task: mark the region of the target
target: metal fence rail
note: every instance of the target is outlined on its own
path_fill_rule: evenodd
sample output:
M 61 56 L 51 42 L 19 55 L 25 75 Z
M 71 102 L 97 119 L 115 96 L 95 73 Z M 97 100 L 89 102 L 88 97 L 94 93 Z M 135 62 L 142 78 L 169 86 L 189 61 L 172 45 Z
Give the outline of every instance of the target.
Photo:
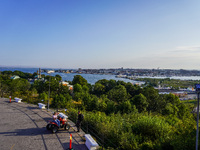
M 87 122 L 83 122 L 81 128 L 86 134 L 90 134 L 95 138 L 97 142 L 102 148 L 102 149 L 104 148 L 111 147 L 115 149 L 118 149 L 118 146 L 112 141 L 105 137 L 105 135 L 96 130 L 96 129 Z M 76 123 L 77 119 L 76 117 L 72 116 L 69 115 L 69 119 Z

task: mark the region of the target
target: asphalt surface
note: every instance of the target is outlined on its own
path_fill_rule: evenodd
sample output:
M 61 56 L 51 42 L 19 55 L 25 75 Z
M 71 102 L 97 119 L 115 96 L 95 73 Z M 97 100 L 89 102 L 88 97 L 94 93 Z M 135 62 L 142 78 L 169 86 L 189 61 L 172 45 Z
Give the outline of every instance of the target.
M 87 150 L 85 143 L 83 140 L 84 133 L 81 131 L 80 133 L 76 133 L 74 124 L 70 121 L 71 127 L 69 131 L 62 129 L 60 129 L 56 134 L 52 134 L 52 133 L 46 129 L 47 121 L 52 119 L 52 113 L 45 110 L 41 110 L 38 106 L 30 104 L 24 103 L 17 103 L 12 100 L 12 103 L 9 103 L 9 99 L 4 98 L 0 98 L 0 120 L 1 118 L 0 125 L 0 150 L 65 150 L 69 148 L 70 134 L 72 134 L 72 146 L 74 150 Z

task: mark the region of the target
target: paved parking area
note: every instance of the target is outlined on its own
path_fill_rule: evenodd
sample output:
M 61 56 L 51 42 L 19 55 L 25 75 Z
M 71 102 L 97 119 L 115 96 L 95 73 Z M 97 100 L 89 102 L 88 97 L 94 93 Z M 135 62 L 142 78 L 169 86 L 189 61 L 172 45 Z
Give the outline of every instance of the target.
M 51 132 L 46 129 L 47 121 L 52 119 L 52 113 L 45 110 L 41 110 L 35 105 L 24 103 L 17 103 L 12 100 L 12 103 L 8 103 L 9 99 L 4 98 L 0 98 L 0 120 L 1 118 L 0 125 L 0 149 L 3 150 L 61 150 L 65 150 L 69 148 L 70 134 L 72 134 L 72 145 L 75 150 L 87 150 L 85 143 L 81 136 L 85 134 L 82 132 L 78 134 L 74 129 L 72 121 L 71 124 L 72 126 L 69 131 L 65 131 L 64 129 L 60 129 L 56 134 L 52 134 Z

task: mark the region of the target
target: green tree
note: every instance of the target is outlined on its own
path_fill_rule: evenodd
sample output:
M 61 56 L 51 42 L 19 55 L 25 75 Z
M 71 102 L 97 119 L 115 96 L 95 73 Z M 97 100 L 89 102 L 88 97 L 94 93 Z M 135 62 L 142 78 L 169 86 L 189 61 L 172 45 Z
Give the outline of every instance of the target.
M 77 85 L 76 83 L 73 87 L 73 91 L 74 93 L 79 92 L 83 92 L 82 86 L 81 85 L 77 83 Z
M 99 99 L 99 111 L 104 112 L 106 111 L 107 105 L 105 101 L 101 99 Z
M 180 103 L 178 106 L 179 111 L 178 112 L 178 117 L 181 119 L 186 118 L 184 117 L 191 118 L 191 114 L 188 108 L 184 103 Z
M 83 103 L 87 110 L 91 105 L 91 103 L 92 99 L 90 94 L 88 93 L 83 93 L 81 94 L 81 98 L 83 102 Z
M 105 93 L 106 93 L 116 86 L 117 86 L 117 82 L 116 81 L 112 79 L 110 80 L 103 79 L 98 81 L 95 83 L 99 83 L 103 85 L 104 85 L 105 89 Z
M 135 105 L 139 112 L 146 111 L 147 108 L 149 104 L 148 105 L 147 99 L 144 95 L 140 93 L 139 95 L 134 96 L 134 98 L 132 98 L 132 104 Z
M 108 101 L 107 104 L 106 114 L 108 114 L 115 113 L 116 109 L 116 106 L 114 102 L 112 101 Z
M 15 71 L 11 74 L 16 75 L 17 75 L 21 78 L 28 79 L 28 78 L 32 78 L 32 74 L 30 73 L 25 73 L 21 71 L 15 70 L 17 71 Z
M 45 84 L 47 86 L 44 82 L 39 80 L 35 80 L 33 84 L 32 83 L 32 88 L 34 88 L 39 92 L 37 93 L 41 93 L 45 91 L 47 92 L 48 90 L 49 89 L 45 88 Z
M 53 97 L 52 106 L 58 109 L 61 108 L 65 108 L 67 104 L 67 99 L 61 94 L 57 94 Z
M 69 87 L 67 86 L 65 86 L 61 84 L 60 83 L 58 93 L 64 95 L 69 94 L 70 90 L 69 92 Z
M 175 95 L 170 93 L 171 94 L 166 94 L 165 97 L 165 99 L 167 103 L 172 103 L 170 104 L 176 105 L 180 104 L 180 99 L 176 96 Z
M 13 74 L 13 72 L 11 71 L 4 71 L 0 73 L 3 75 L 12 76 Z
M 91 111 L 94 110 L 98 110 L 99 108 L 98 109 L 99 106 L 98 97 L 94 95 L 90 95 L 91 101 L 88 106 L 87 109 L 87 110 Z
M 89 92 L 89 87 L 87 85 L 83 85 L 82 88 L 84 92 Z
M 126 101 L 128 97 L 126 89 L 123 85 L 119 85 L 110 90 L 107 94 L 109 99 L 119 103 L 120 102 Z
M 39 94 L 39 98 L 42 100 L 44 100 L 44 103 L 47 104 L 48 98 L 48 94 L 46 92 L 42 92 L 44 93 Z
M 35 103 L 35 104 L 39 102 L 37 98 L 38 98 L 38 94 L 36 89 L 34 88 L 31 89 L 25 92 L 27 93 L 24 95 L 23 94 L 23 99 L 24 99 L 29 103 Z
M 52 93 L 59 94 L 60 84 L 58 80 L 56 80 L 56 78 L 52 76 L 46 76 L 45 79 L 46 77 L 46 82 L 44 82 L 43 87 L 44 85 L 44 90 L 42 90 L 48 92 L 49 90 L 49 82 L 50 84 L 50 89 L 51 93 L 54 92 Z
M 136 134 L 137 135 L 142 135 L 144 140 L 143 142 L 147 141 L 151 141 L 153 142 L 158 140 L 162 140 L 162 142 L 164 142 L 168 140 L 171 136 L 172 132 L 171 131 L 172 128 L 164 119 L 160 118 L 156 117 L 158 116 L 153 117 L 147 116 L 143 116 L 143 117 L 137 120 L 132 126 L 132 132 Z
M 125 87 L 126 87 L 127 92 L 133 97 L 136 95 L 140 94 L 141 92 L 142 94 L 142 90 L 141 87 L 137 85 L 133 85 L 133 84 L 129 82 L 130 83 L 127 83 Z
M 126 87 L 127 83 L 123 81 L 119 80 L 115 83 L 117 83 L 117 85 L 122 85 Z M 129 81 L 129 83 L 130 83 L 130 82 Z
M 122 113 L 130 113 L 132 110 L 132 106 L 130 102 L 131 101 L 124 101 L 119 104 L 119 109 L 121 112 Z
M 80 75 L 75 75 L 72 82 L 73 85 L 78 84 L 82 85 L 80 86 L 87 85 L 88 84 L 86 79 L 85 79 Z
M 8 95 L 9 94 L 10 96 L 10 85 L 12 80 L 10 79 L 9 75 L 0 74 L 0 93 L 1 97 L 4 97 L 4 95 Z
M 149 103 L 147 110 L 149 111 L 147 112 L 154 111 L 158 111 L 160 106 L 159 105 L 159 99 L 158 99 L 159 97 L 158 90 L 154 89 L 152 86 L 148 86 L 144 88 L 143 93 L 143 94 L 147 99 L 148 105 Z
M 112 89 L 116 86 L 117 86 L 117 84 L 116 80 L 111 79 L 111 80 L 108 81 L 108 86 L 106 87 L 106 91 L 110 91 Z M 119 84 L 119 86 L 120 86 L 120 85 Z
M 100 83 L 96 82 L 94 86 L 94 94 L 98 96 L 99 96 L 103 94 L 105 94 L 105 86 Z
M 105 86 L 106 88 L 108 86 L 109 82 L 107 79 L 102 79 L 100 80 L 99 80 L 95 83 L 99 83 Z M 106 92 L 107 92 L 107 91 L 106 90 Z
M 12 95 L 13 93 L 14 95 L 20 97 L 18 96 L 22 96 L 22 94 L 23 94 L 27 93 L 25 92 L 29 90 L 31 86 L 29 82 L 25 79 L 23 79 L 19 78 L 19 79 L 12 80 L 10 86 Z
M 57 74 L 58 75 L 55 75 L 56 80 L 58 81 L 62 81 L 62 77 L 61 76 Z
M 172 104 L 171 103 L 167 103 L 164 109 L 162 110 L 162 114 L 165 115 L 169 115 L 174 113 L 174 109 Z

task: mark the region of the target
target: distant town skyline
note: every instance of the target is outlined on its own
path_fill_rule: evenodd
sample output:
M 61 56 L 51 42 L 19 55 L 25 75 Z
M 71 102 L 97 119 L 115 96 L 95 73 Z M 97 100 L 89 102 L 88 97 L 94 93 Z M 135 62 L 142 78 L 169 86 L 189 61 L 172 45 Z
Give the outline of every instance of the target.
M 166 1 L 154 0 L 143 0 L 139 1 L 129 0 L 122 1 L 122 0 L 62 0 L 58 1 L 52 0 L 18 0 L 8 0 L 0 2 L 0 17 L 1 21 L 0 36 L 0 66 L 12 67 L 57 68 L 75 69 L 80 68 L 88 69 L 113 68 L 134 68 L 155 69 L 159 68 L 164 69 L 186 69 L 191 70 L 195 69 L 200 70 L 200 18 L 200 1 L 196 0 L 184 0 L 178 1 L 170 0 Z

